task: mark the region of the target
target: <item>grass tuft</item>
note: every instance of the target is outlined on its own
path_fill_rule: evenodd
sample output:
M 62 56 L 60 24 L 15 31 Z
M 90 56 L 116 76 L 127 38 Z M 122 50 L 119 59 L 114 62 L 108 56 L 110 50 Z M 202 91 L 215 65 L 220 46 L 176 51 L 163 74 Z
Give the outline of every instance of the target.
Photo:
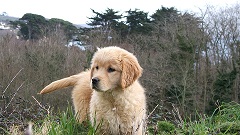
M 90 133 L 91 128 L 90 123 L 81 124 L 77 122 L 77 121 L 75 117 L 73 109 L 69 106 L 65 112 L 62 112 L 57 115 L 54 116 L 52 115 L 47 116 L 39 126 L 35 126 L 34 128 L 35 134 L 39 134 L 58 135 L 68 135 L 66 134 L 75 135 L 87 135 L 89 131 Z

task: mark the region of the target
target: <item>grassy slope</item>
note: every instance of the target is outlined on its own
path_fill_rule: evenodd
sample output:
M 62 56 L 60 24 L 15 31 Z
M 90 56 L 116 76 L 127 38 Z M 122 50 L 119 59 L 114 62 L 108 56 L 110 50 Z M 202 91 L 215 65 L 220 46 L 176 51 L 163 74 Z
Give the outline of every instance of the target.
M 240 130 L 240 105 L 236 103 L 232 102 L 232 103 L 223 104 L 217 108 L 213 115 L 208 117 L 203 117 L 199 116 L 199 120 L 195 121 L 183 122 L 177 126 L 169 122 L 165 121 L 160 121 L 151 126 L 148 126 L 147 130 L 149 135 L 161 134 L 162 135 L 176 135 L 174 134 L 181 135 L 190 135 L 194 134 L 199 135 L 207 135 L 212 134 L 210 135 L 223 134 L 239 134 Z M 56 135 L 76 134 L 77 135 L 95 135 L 95 127 L 90 126 L 90 123 L 79 124 L 75 119 L 72 108 L 68 107 L 67 111 L 57 114 L 59 115 L 49 115 L 42 121 L 35 121 L 34 123 L 33 130 L 34 134 L 39 135 L 43 134 Z M 5 133 L 10 134 L 14 134 L 14 132 L 20 132 L 13 128 L 12 130 Z

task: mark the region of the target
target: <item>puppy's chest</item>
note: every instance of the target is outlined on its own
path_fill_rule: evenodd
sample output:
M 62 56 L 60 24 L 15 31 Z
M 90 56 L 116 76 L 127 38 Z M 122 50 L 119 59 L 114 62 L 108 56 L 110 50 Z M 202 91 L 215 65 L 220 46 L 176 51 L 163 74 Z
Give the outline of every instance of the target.
M 143 104 L 142 106 L 141 100 L 135 96 L 131 95 L 125 95 L 121 96 L 118 94 L 117 96 L 113 95 L 114 96 L 108 95 L 98 95 L 98 93 L 93 93 L 93 94 L 90 107 L 91 116 L 92 118 L 96 118 L 97 121 L 102 121 L 104 126 L 105 125 L 109 125 L 105 127 L 105 130 L 110 130 L 111 133 L 116 134 L 121 132 L 119 130 L 124 133 L 127 132 L 131 133 L 133 129 L 137 129 L 138 125 L 140 125 L 145 113 L 145 109 Z
M 126 113 L 131 110 L 132 112 L 134 109 L 134 107 L 132 103 L 125 99 L 114 99 L 108 98 L 110 99 L 106 99 L 105 103 L 109 105 L 106 105 L 104 108 L 106 112 L 110 112 L 117 115 L 117 114 L 121 114 Z
M 103 96 L 102 99 L 100 99 L 97 106 L 99 107 L 99 110 L 109 116 L 112 116 L 116 118 L 119 117 L 119 118 L 124 117 L 133 117 L 135 115 L 137 103 L 134 98 L 129 99 L 124 97 L 119 97 Z

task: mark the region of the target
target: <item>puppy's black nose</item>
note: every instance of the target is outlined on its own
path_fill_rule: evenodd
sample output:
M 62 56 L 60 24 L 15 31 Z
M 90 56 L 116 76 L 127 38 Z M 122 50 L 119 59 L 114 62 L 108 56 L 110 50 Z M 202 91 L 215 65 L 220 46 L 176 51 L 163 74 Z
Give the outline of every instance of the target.
M 92 78 L 92 83 L 93 85 L 97 85 L 100 80 L 98 79 L 100 78 L 94 77 L 96 78 Z

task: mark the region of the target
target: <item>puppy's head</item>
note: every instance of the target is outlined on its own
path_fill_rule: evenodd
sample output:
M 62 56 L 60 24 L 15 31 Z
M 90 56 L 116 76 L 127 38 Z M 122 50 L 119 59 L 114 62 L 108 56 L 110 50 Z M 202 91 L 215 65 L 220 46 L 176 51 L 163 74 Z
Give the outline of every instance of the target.
M 92 60 L 91 71 L 91 86 L 94 90 L 99 91 L 106 91 L 118 88 L 124 89 L 131 85 L 134 82 L 140 77 L 142 73 L 142 69 L 139 64 L 136 57 L 132 54 L 125 50 L 118 47 L 104 47 L 106 48 L 99 49 L 94 55 Z

